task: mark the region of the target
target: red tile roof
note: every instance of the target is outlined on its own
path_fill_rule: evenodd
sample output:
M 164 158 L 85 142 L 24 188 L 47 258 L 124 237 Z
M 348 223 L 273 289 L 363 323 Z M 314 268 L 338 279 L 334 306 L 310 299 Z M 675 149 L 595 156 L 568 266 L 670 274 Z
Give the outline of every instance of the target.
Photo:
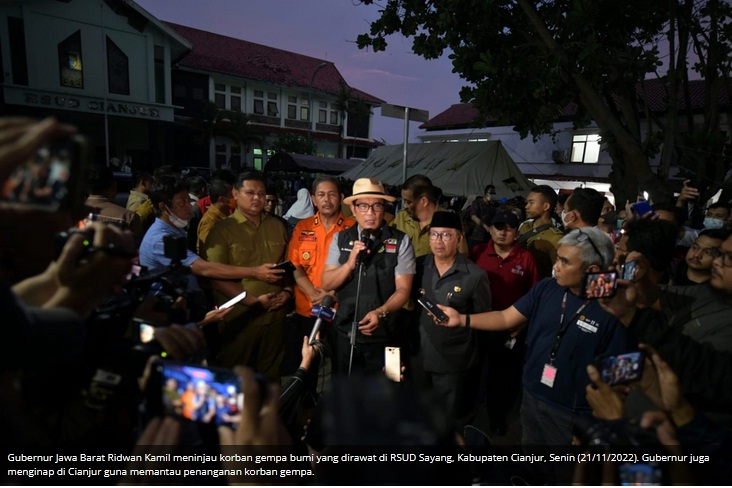
M 336 95 L 340 92 L 341 82 L 346 83 L 334 63 L 311 57 L 201 30 L 168 22 L 169 26 L 193 45 L 192 51 L 177 62 L 180 66 L 270 83 L 277 85 L 308 89 L 314 74 L 322 63 L 326 63 L 326 67 L 320 70 L 313 80 L 313 91 Z M 383 100 L 350 86 L 353 96 L 359 97 L 374 105 L 380 105 Z
M 441 130 L 476 127 L 488 127 L 496 124 L 496 119 L 489 118 L 483 122 L 476 122 L 479 117 L 479 113 L 472 104 L 461 103 L 453 105 L 419 127 L 428 130 Z M 636 90 L 639 96 L 644 99 L 652 112 L 663 113 L 666 108 L 667 89 L 663 80 L 653 79 L 638 85 Z M 703 80 L 691 80 L 689 85 L 691 106 L 693 111 L 702 110 L 704 106 L 705 88 Z M 721 107 L 730 108 L 730 89 L 722 89 L 719 102 Z M 576 111 L 576 105 L 571 104 L 564 108 L 557 118 L 571 117 Z M 686 100 L 679 94 L 679 110 L 686 110 Z

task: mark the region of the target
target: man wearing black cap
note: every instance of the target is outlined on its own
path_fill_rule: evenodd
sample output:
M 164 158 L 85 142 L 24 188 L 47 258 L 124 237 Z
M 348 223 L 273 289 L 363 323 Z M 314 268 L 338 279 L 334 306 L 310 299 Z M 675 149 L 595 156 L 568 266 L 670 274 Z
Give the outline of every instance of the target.
M 474 263 L 458 252 L 458 248 L 463 238 L 461 219 L 457 213 L 440 211 L 433 214 L 429 234 L 431 253 L 417 258 L 416 296 L 423 294 L 432 301 L 468 313 L 491 310 L 491 292 L 487 274 Z M 424 308 L 418 306 L 422 360 L 427 379 L 438 398 L 444 399 L 445 406 L 454 419 L 464 421 L 471 412 L 477 391 L 471 375 L 478 363 L 478 352 L 475 331 L 464 328 L 447 328 L 437 325 Z
M 398 344 L 400 323 L 399 313 L 410 296 L 415 269 L 414 251 L 408 236 L 397 229 L 389 227 L 384 219 L 385 203 L 395 201 L 395 197 L 387 195 L 380 180 L 369 178 L 360 178 L 354 183 L 352 195 L 344 199 L 344 203 L 349 204 L 358 225 L 337 233 L 332 238 L 322 278 L 321 288 L 327 292 L 335 289 L 338 308 L 333 324 L 337 336 L 333 358 L 336 372 L 346 373 L 351 370 L 369 373 L 380 373 L 384 365 L 384 347 Z M 354 321 L 357 321 L 355 344 L 352 357 L 350 337 Z

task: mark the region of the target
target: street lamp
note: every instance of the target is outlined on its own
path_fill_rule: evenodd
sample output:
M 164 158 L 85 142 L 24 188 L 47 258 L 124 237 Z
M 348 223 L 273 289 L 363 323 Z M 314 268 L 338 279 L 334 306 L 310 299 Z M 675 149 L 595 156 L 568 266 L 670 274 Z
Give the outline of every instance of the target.
M 327 66 L 327 62 L 322 62 L 314 72 L 311 78 L 309 86 L 309 106 L 308 129 L 308 143 L 311 139 L 311 133 L 313 117 L 313 97 L 312 92 L 314 80 L 316 76 L 319 71 Z

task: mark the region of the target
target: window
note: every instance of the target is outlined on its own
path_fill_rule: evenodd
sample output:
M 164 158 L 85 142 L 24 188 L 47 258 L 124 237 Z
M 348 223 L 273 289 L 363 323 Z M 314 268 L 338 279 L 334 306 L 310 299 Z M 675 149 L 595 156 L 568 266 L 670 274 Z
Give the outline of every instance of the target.
M 257 115 L 264 115 L 264 92 L 260 90 L 254 90 L 253 95 L 254 99 L 253 108 L 253 113 Z
M 298 120 L 298 115 L 300 120 L 305 121 L 309 121 L 309 102 L 307 97 L 289 96 L 288 97 L 287 119 Z
M 84 89 L 81 41 L 80 29 L 59 44 L 58 45 L 58 57 L 60 73 L 60 86 Z
M 214 86 L 214 103 L 218 109 L 226 109 L 226 87 L 224 84 L 216 83 Z
M 296 119 L 297 117 L 297 97 L 295 96 L 288 96 L 288 105 L 287 118 L 290 119 Z
M 240 112 L 242 111 L 241 98 L 241 88 L 237 86 L 231 86 L 230 89 L 231 96 L 230 97 L 230 110 Z
M 335 108 L 334 104 L 331 104 L 330 119 L 330 124 L 334 125 L 338 125 L 339 123 L 339 113 L 337 109 Z
M 573 138 L 573 142 L 571 158 L 571 162 L 582 163 L 597 163 L 599 158 L 600 146 L 600 136 L 597 134 L 590 134 L 586 135 L 575 135 Z
M 318 121 L 318 122 L 322 124 L 326 124 L 327 123 L 328 103 L 326 102 L 319 102 Z
M 10 49 L 10 58 L 12 73 L 12 80 L 14 84 L 28 86 L 28 72 L 26 48 L 24 24 L 24 20 L 21 18 L 7 16 L 8 28 L 8 33 Z
M 227 144 L 216 144 L 215 149 L 215 161 L 217 167 L 224 167 L 227 162 Z
M 263 166 L 263 153 L 262 149 L 257 148 L 253 148 L 253 156 L 254 154 L 253 161 L 254 169 L 258 171 L 261 171 Z
M 165 68 L 164 53 L 165 55 L 164 47 L 160 45 L 154 45 L 154 63 L 155 85 L 155 99 L 157 103 L 165 103 Z M 185 87 L 184 89 L 184 97 L 185 95 Z
M 106 37 L 107 63 L 108 89 L 110 93 L 126 95 L 130 95 L 129 72 L 129 63 L 127 55 L 108 37 Z
M 267 115 L 270 116 L 275 117 L 279 115 L 278 104 L 278 98 L 277 93 L 268 92 L 267 96 L 268 100 L 267 105 Z
M 300 120 L 309 121 L 309 100 L 307 99 L 301 99 L 300 102 Z

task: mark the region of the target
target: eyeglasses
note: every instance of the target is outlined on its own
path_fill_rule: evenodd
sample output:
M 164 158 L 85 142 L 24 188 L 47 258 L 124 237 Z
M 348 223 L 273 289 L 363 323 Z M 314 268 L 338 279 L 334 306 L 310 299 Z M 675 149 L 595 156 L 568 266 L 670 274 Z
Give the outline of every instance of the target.
M 382 203 L 375 203 L 370 205 L 365 203 L 358 203 L 354 205 L 360 213 L 367 213 L 370 209 L 375 213 L 383 211 L 385 209 L 385 205 Z
M 732 267 L 732 252 L 723 252 L 720 247 L 715 249 L 714 259 L 722 258 L 722 265 L 725 267 Z
M 444 242 L 448 242 L 452 240 L 457 235 L 449 232 L 431 232 L 429 235 L 430 240 L 434 241 L 439 239 L 443 241 Z
M 604 267 L 604 258 L 602 254 L 596 246 L 588 234 L 584 233 L 581 229 L 578 229 L 577 242 L 581 242 L 588 241 L 597 255 L 600 259 L 600 265 Z

